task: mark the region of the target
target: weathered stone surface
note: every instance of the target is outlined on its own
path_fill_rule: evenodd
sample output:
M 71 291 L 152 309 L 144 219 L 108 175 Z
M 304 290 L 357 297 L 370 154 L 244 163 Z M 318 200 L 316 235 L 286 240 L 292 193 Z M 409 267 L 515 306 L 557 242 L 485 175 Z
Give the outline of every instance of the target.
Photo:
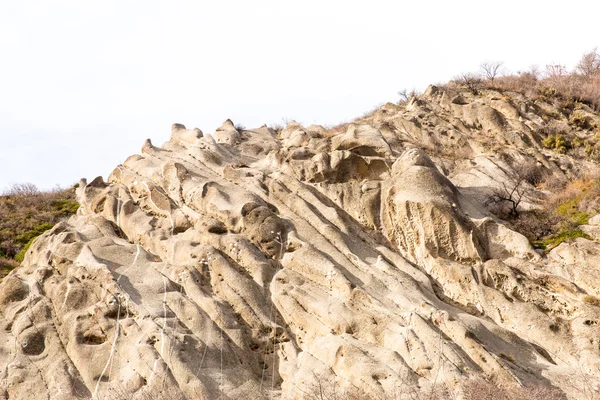
M 581 225 L 580 228 L 581 230 L 595 240 L 600 240 L 600 226 L 591 224 L 589 225 Z M 594 222 L 595 224 L 597 220 L 595 220 Z
M 577 385 L 595 385 L 600 375 L 600 309 L 590 298 L 600 296 L 599 244 L 583 239 L 560 245 L 546 257 L 535 251 L 524 237 L 492 217 L 482 204 L 486 191 L 503 183 L 512 172 L 511 163 L 497 154 L 493 141 L 504 144 L 509 157 L 540 161 L 549 174 L 565 175 L 558 162 L 549 159 L 525 121 L 535 126 L 539 118 L 495 94 L 479 96 L 432 87 L 405 107 L 390 104 L 341 131 L 291 123 L 279 133 L 267 127 L 239 130 L 228 120 L 211 136 L 174 124 L 170 140 L 159 148 L 146 141 L 140 155 L 131 156 L 112 172 L 106 182 L 101 178 L 79 183 L 79 213 L 36 239 L 22 265 L 0 283 L 0 397 L 15 399 L 47 398 L 68 399 L 126 399 L 308 398 L 323 381 L 364 398 L 407 398 L 436 384 L 455 385 L 463 379 L 484 375 L 503 384 L 556 386 L 572 399 L 578 398 Z M 587 168 L 582 161 L 572 168 Z

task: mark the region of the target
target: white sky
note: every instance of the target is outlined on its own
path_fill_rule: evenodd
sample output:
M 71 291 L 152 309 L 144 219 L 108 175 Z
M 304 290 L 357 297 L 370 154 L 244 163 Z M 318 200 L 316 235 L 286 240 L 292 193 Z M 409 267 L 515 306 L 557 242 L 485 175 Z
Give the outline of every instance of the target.
M 526 69 L 529 65 L 559 62 L 572 68 L 583 53 L 600 45 L 600 1 L 466 1 L 462 0 L 368 1 L 278 1 L 256 0 L 234 1 L 75 0 L 1 0 L 0 11 L 0 190 L 15 182 L 31 182 L 43 188 L 70 185 L 82 177 L 106 176 L 129 155 L 138 153 L 146 137 L 159 146 L 169 138 L 171 124 L 177 122 L 212 133 L 227 117 L 248 127 L 282 122 L 282 117 L 305 123 L 333 124 L 357 117 L 381 103 L 398 100 L 397 92 L 404 88 L 424 89 L 428 84 L 446 81 L 461 72 L 476 71 L 483 60 L 503 60 L 510 70 Z

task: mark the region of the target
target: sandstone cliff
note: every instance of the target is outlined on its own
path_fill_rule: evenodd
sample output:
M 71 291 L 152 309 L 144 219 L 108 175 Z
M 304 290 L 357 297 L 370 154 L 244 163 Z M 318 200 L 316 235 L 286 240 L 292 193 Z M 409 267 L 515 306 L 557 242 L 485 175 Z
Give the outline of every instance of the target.
M 502 385 L 554 387 L 570 398 L 593 398 L 600 376 L 600 303 L 589 300 L 600 298 L 599 243 L 582 237 L 544 254 L 485 207 L 489 192 L 512 180 L 521 165 L 533 164 L 551 179 L 569 179 L 598 165 L 576 156 L 560 154 L 542 146 L 544 126 L 566 123 L 549 102 L 488 90 L 479 94 L 434 86 L 404 105 L 386 104 L 370 115 L 335 129 L 291 123 L 279 132 L 267 127 L 240 131 L 228 120 L 210 136 L 175 123 L 169 141 L 159 147 L 146 140 L 139 155 L 130 156 L 104 180 L 80 181 L 77 196 L 81 206 L 76 214 L 33 242 L 22 265 L 0 283 L 0 399 L 119 399 L 316 398 L 314 389 L 326 383 L 363 398 L 414 398 L 436 386 L 458 387 L 463 381 L 480 376 Z M 519 207 L 532 209 L 545 193 L 526 182 L 530 188 Z M 586 117 L 600 124 L 600 116 L 585 108 Z

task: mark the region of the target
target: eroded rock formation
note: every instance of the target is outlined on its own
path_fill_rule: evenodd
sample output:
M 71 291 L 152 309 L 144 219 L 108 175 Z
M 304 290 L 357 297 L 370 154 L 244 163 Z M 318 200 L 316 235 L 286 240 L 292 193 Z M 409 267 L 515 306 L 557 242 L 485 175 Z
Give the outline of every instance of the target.
M 535 251 L 526 239 L 493 217 L 483 206 L 482 195 L 513 173 L 511 159 L 535 160 L 552 174 L 561 175 L 592 166 L 542 149 L 537 132 L 541 109 L 514 93 L 510 99 L 493 92 L 478 96 L 432 87 L 405 106 L 387 104 L 367 118 L 338 131 L 292 123 L 279 133 L 267 127 L 238 131 L 229 120 L 210 136 L 175 123 L 170 140 L 159 148 L 146 140 L 140 154 L 129 157 L 107 177 L 79 183 L 79 212 L 34 241 L 23 264 L 0 284 L 0 399 L 125 399 L 310 398 L 315 387 L 325 381 L 368 398 L 405 398 L 439 384 L 451 385 L 478 375 L 506 385 L 552 385 L 573 399 L 600 379 L 600 308 L 588 299 L 600 295 L 599 244 L 583 239 L 557 247 L 548 257 Z

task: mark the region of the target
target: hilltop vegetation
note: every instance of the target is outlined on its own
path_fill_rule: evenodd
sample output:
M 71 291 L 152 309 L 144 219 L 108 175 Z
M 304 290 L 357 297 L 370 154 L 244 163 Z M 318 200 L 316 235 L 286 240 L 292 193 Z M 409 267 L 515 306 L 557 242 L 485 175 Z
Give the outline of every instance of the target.
M 521 94 L 538 107 L 537 111 L 543 123 L 537 130 L 543 147 L 556 153 L 594 162 L 600 161 L 600 120 L 597 113 L 600 108 L 600 53 L 595 49 L 583 55 L 573 71 L 560 64 L 547 65 L 543 70 L 537 66 L 512 74 L 502 74 L 503 62 L 485 62 L 480 65 L 481 74 L 463 74 L 448 84 L 465 88 L 476 95 L 485 90 L 495 90 L 509 95 L 513 92 Z M 547 194 L 539 200 L 536 208 L 517 215 L 498 215 L 509 219 L 513 228 L 526 235 L 535 246 L 549 251 L 565 241 L 579 237 L 590 239 L 579 227 L 588 223 L 589 218 L 600 210 L 598 199 L 600 194 L 600 181 L 596 173 L 585 172 L 576 174 L 571 181 L 550 176 L 539 176 L 532 182 L 537 189 Z
M 523 71 L 508 74 L 502 61 L 481 63 L 479 72 L 461 74 L 449 82 L 436 86 L 447 93 L 456 95 L 451 102 L 459 106 L 491 100 L 490 104 L 502 102 L 515 110 L 517 117 L 534 116 L 527 128 L 533 130 L 531 145 L 548 150 L 544 156 L 548 160 L 556 159 L 562 164 L 563 174 L 549 171 L 545 162 L 538 157 L 526 161 L 521 157 L 512 157 L 507 145 L 513 145 L 511 139 L 500 146 L 498 136 L 485 143 L 485 133 L 494 136 L 500 132 L 484 128 L 476 117 L 471 128 L 477 141 L 483 142 L 484 148 L 495 151 L 511 170 L 528 172 L 525 180 L 517 174 L 502 187 L 492 191 L 487 200 L 490 212 L 507 221 L 511 228 L 525 235 L 535 247 L 548 251 L 565 241 L 580 237 L 590 239 L 579 227 L 588 223 L 589 218 L 600 211 L 600 178 L 594 168 L 582 170 L 568 167 L 575 160 L 596 164 L 600 159 L 600 55 L 597 49 L 585 53 L 571 72 L 562 64 L 547 65 L 544 69 L 534 65 Z M 429 153 L 443 160 L 473 159 L 479 155 L 468 148 L 428 147 L 426 142 L 422 147 Z M 379 108 L 353 122 L 372 123 L 383 130 L 401 131 L 405 129 L 381 117 Z M 419 93 L 405 89 L 399 92 L 400 97 L 399 106 L 410 109 L 421 101 Z M 498 124 L 507 128 L 505 119 L 501 117 Z M 348 127 L 347 123 L 333 129 L 342 130 Z M 513 126 L 515 132 L 524 131 Z M 524 208 L 522 202 L 530 202 Z M 477 138 L 477 133 L 484 134 Z
M 0 279 L 17 266 L 22 261 L 27 250 L 35 238 L 54 226 L 59 221 L 75 213 L 79 205 L 75 200 L 75 193 L 73 188 L 67 189 L 57 189 L 45 192 L 41 191 L 33 184 L 26 183 L 13 185 L 0 196 Z

